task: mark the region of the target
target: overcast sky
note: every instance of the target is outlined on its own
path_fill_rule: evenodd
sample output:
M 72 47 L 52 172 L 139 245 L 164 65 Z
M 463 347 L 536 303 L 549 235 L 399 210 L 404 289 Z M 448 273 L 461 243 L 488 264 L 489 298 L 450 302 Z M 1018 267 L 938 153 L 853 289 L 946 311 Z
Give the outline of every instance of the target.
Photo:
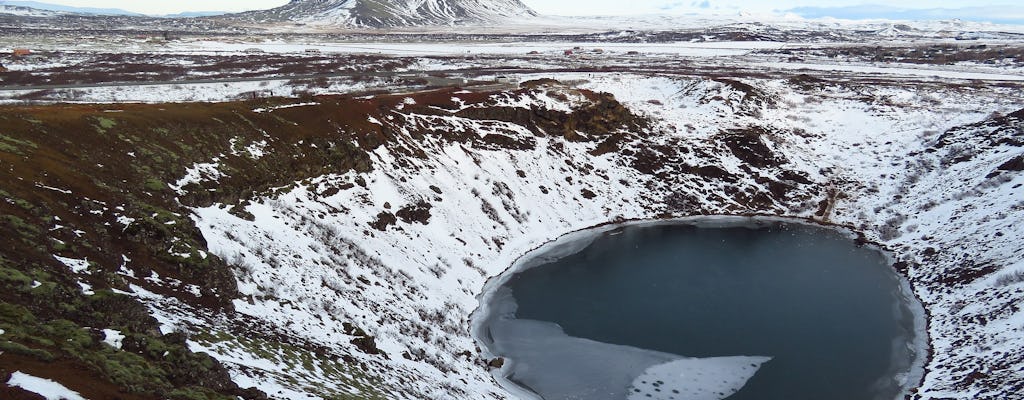
M 869 4 L 883 4 L 904 9 L 975 8 L 974 14 L 981 12 L 977 7 L 1000 6 L 983 12 L 994 13 L 993 18 L 1017 17 L 1024 19 L 1024 5 L 1019 5 L 1022 0 L 977 0 L 973 1 L 951 0 L 901 0 L 898 5 L 886 0 L 784 0 L 762 1 L 723 0 L 551 0 L 520 0 L 542 14 L 557 15 L 613 15 L 670 13 L 674 14 L 697 12 L 733 14 L 740 11 L 759 13 L 791 9 L 801 7 L 826 8 L 855 6 Z M 116 8 L 147 14 L 167 14 L 188 11 L 237 11 L 270 8 L 284 4 L 289 0 L 184 0 L 162 1 L 112 0 L 37 0 L 42 2 L 82 7 Z
M 563 0 L 559 1 L 539 0 L 521 0 L 539 12 L 546 14 L 569 15 L 634 14 L 659 13 L 681 13 L 702 12 L 735 13 L 741 11 L 760 13 L 777 11 L 803 7 L 825 8 L 859 6 L 873 4 L 883 4 L 908 9 L 960 8 L 999 5 L 1011 5 L 1019 2 L 1003 0 L 977 0 L 973 1 L 953 0 L 902 0 L 898 2 L 882 0 L 796 0 L 753 1 L 735 0 L 631 0 L 627 1 L 599 0 Z M 1024 11 L 1024 5 L 1013 6 Z

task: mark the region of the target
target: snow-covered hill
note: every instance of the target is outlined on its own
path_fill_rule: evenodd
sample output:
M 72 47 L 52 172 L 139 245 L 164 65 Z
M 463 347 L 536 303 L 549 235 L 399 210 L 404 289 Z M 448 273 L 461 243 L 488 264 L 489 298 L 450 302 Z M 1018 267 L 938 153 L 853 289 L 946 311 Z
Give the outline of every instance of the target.
M 372 0 L 293 0 L 286 5 L 269 10 L 246 13 L 240 15 L 243 19 L 274 22 L 287 21 L 324 25 L 359 27 L 388 27 L 433 25 L 474 24 L 504 21 L 517 18 L 537 16 L 535 12 L 517 0 L 404 0 L 394 1 Z
M 0 4 L 0 15 L 5 15 L 23 17 L 53 17 L 67 14 L 66 12 L 46 10 L 23 6 L 3 4 Z
M 115 8 L 77 7 L 33 1 L 0 1 L 0 13 L 36 17 L 43 17 L 74 14 L 85 15 L 126 16 L 142 16 L 142 14 L 135 13 Z

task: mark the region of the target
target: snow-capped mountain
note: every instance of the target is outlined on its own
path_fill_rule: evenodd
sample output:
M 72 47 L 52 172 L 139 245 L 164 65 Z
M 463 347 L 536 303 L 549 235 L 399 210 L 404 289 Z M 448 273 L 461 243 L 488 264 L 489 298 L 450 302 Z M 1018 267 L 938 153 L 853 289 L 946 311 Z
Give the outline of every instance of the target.
M 287 4 L 277 8 L 211 17 L 208 22 L 216 21 L 249 26 L 255 23 L 293 22 L 317 26 L 384 28 L 410 26 L 447 26 L 451 25 L 497 23 L 536 17 L 537 13 L 518 0 L 293 0 Z M 133 22 L 140 23 L 161 24 L 161 19 L 134 14 L 112 9 L 80 9 L 70 8 L 66 10 L 49 7 L 42 3 L 25 3 L 30 5 L 0 4 L 0 15 L 10 18 L 19 18 L 18 23 L 29 23 L 38 18 L 67 16 L 80 18 L 72 20 L 77 24 L 103 24 L 111 18 L 133 18 Z M 193 18 L 215 13 L 200 13 L 163 16 L 169 20 Z
M 142 14 L 135 13 L 116 8 L 77 7 L 33 1 L 0 1 L 0 14 L 9 14 L 36 17 L 46 17 L 71 14 L 92 15 L 121 16 L 142 16 Z
M 532 17 L 538 14 L 518 0 L 293 0 L 279 8 L 240 14 L 244 18 L 263 21 L 291 21 L 308 23 L 368 27 L 384 27 L 438 25 L 450 25 L 464 23 L 477 23 L 501 21 L 516 17 Z
M 39 9 L 30 7 L 4 4 L 0 4 L 0 15 L 4 15 L 24 17 L 51 17 L 68 14 L 65 12 Z

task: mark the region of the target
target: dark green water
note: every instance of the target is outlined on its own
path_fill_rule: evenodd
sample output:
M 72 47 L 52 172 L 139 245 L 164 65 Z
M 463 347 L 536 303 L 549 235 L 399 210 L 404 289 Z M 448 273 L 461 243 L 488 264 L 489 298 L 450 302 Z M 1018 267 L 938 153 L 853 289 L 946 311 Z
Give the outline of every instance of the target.
M 510 359 L 523 361 L 510 378 L 552 400 L 573 397 L 574 387 L 557 391 L 558 381 L 584 388 L 588 381 L 566 376 L 575 355 L 543 356 L 572 346 L 541 341 L 545 334 L 512 327 L 516 320 L 555 323 L 571 338 L 686 357 L 700 358 L 749 356 L 769 358 L 738 391 L 707 397 L 655 393 L 654 398 L 727 398 L 731 400 L 892 400 L 902 389 L 899 377 L 911 368 L 914 320 L 900 293 L 900 282 L 884 257 L 876 250 L 856 246 L 853 240 L 831 229 L 799 224 L 773 223 L 760 227 L 726 227 L 706 228 L 677 224 L 625 227 L 602 235 L 578 253 L 517 273 L 500 289 L 511 296 L 497 301 L 514 302 L 515 312 L 488 326 L 500 353 Z M 623 372 L 638 381 L 623 392 L 640 399 L 639 370 Z M 530 348 L 532 340 L 552 349 L 534 354 Z M 616 356 L 594 358 L 605 364 L 617 364 Z M 609 389 L 607 398 L 628 398 L 616 390 Z M 545 368 L 550 368 L 557 382 L 545 381 Z M 699 385 L 680 381 L 680 387 Z

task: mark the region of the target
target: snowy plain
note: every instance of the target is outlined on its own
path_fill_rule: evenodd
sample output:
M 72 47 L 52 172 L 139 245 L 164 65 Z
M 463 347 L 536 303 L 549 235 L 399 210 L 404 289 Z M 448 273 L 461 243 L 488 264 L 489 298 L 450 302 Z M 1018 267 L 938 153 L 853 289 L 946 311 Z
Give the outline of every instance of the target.
M 604 73 L 592 69 L 601 67 L 619 70 L 648 71 L 653 74 L 675 74 L 697 76 L 716 70 L 745 71 L 750 74 L 765 73 L 783 76 L 794 74 L 825 74 L 853 79 L 907 79 L 943 82 L 968 81 L 1024 81 L 1024 65 L 989 65 L 976 62 L 963 62 L 952 64 L 886 63 L 824 58 L 785 60 L 782 55 L 804 48 L 805 44 L 776 42 L 735 42 L 603 43 L 564 41 L 512 41 L 503 43 L 468 41 L 383 42 L 317 43 L 271 39 L 255 42 L 239 42 L 202 38 L 157 45 L 142 42 L 122 48 L 115 44 L 105 44 L 95 48 L 70 51 L 42 43 L 41 50 L 61 51 L 60 56 L 43 62 L 16 60 L 8 66 L 10 70 L 47 75 L 48 71 L 88 64 L 92 53 L 124 52 L 151 55 L 154 63 L 182 63 L 183 58 L 198 56 L 226 57 L 271 55 L 294 58 L 298 64 L 311 54 L 329 57 L 362 56 L 407 57 L 415 60 L 410 65 L 388 74 L 363 77 L 322 73 L 323 83 L 310 82 L 311 76 L 296 77 L 276 74 L 269 70 L 247 79 L 210 79 L 206 73 L 191 73 L 169 82 L 104 82 L 80 84 L 0 87 L 0 104 L 39 103 L 139 103 L 228 101 L 255 97 L 339 94 L 379 91 L 401 92 L 423 90 L 424 86 L 410 86 L 408 82 L 428 75 L 444 74 L 455 80 L 477 80 L 480 85 L 504 75 L 520 81 L 552 71 L 591 70 L 590 75 Z M 912 41 L 898 39 L 879 43 L 881 50 L 914 45 Z M 925 43 L 961 46 L 956 40 L 932 40 Z M 0 52 L 11 49 L 0 42 Z M 854 44 L 831 43 L 840 48 Z M 488 74 L 489 68 L 502 71 Z

